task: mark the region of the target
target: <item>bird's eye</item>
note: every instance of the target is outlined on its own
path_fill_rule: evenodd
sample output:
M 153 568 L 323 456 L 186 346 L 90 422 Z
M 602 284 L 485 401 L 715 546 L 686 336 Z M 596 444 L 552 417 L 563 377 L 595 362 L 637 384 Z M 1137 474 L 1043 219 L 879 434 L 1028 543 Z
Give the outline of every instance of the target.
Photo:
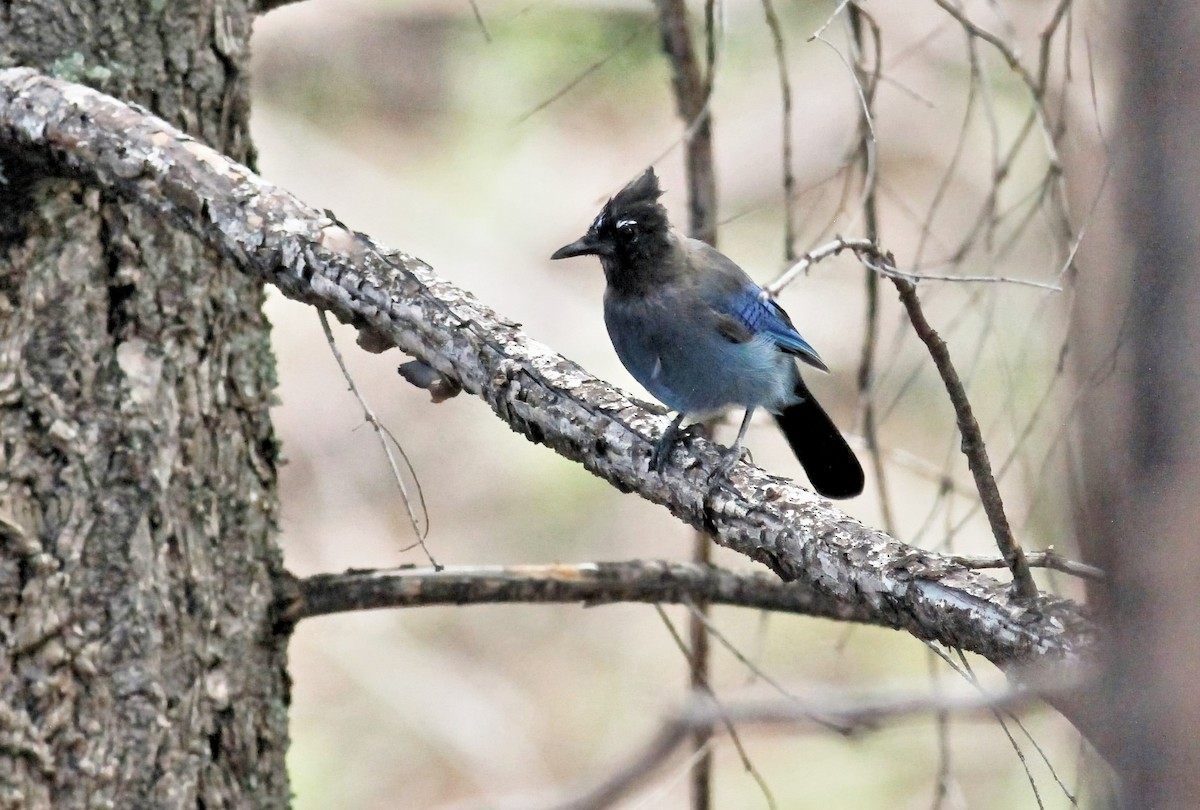
M 618 229 L 626 231 L 631 230 L 638 225 L 637 220 L 629 219 L 622 219 L 617 222 L 616 225 Z

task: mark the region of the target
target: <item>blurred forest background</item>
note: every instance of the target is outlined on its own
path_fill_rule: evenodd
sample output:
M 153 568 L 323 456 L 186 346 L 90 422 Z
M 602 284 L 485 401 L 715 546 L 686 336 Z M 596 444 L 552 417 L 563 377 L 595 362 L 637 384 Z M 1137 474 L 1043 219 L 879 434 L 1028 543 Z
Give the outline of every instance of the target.
M 274 10 L 255 25 L 254 132 L 262 175 L 385 244 L 415 255 L 584 368 L 643 397 L 610 348 L 601 317 L 602 275 L 595 261 L 549 262 L 550 252 L 581 234 L 606 198 L 649 164 L 657 166 L 676 225 L 687 222 L 680 125 L 652 3 L 637 0 L 309 1 Z M 1038 283 L 921 281 L 922 300 L 965 377 L 1017 536 L 1026 547 L 1072 554 L 1077 460 L 1071 455 L 1073 410 L 1086 391 L 1066 372 L 1078 245 L 1104 214 L 1105 125 L 1112 106 L 1109 8 L 1102 3 L 869 3 L 864 6 L 878 26 L 882 63 L 871 116 L 881 244 L 903 269 L 933 275 L 990 276 Z M 290 647 L 294 682 L 290 765 L 296 808 L 425 808 L 478 805 L 596 780 L 626 760 L 686 696 L 687 664 L 654 606 L 451 606 L 343 615 L 301 622 Z M 407 451 L 425 494 L 431 553 L 447 566 L 690 557 L 693 533 L 658 507 L 620 493 L 574 464 L 513 434 L 471 396 L 437 405 L 396 375 L 400 354 L 366 355 L 341 328 L 335 330 L 358 386 Z M 858 379 L 868 315 L 864 270 L 849 254 L 820 264 L 782 293 L 782 303 L 834 372 L 808 380 L 865 461 L 864 413 L 873 408 L 885 481 L 843 507 L 862 521 L 924 548 L 995 555 L 942 385 L 887 283 L 880 290 L 875 372 L 866 391 Z M 810 731 L 743 734 L 747 752 L 778 808 L 1067 808 L 1099 768 L 1066 720 L 1044 709 L 1012 721 L 928 717 L 850 738 Z M 285 556 L 297 575 L 425 562 L 375 437 L 339 374 L 313 311 L 272 294 L 268 308 L 279 361 Z M 782 104 L 776 46 L 758 0 L 718 2 L 717 73 L 712 100 L 721 248 L 764 284 L 786 269 Z M 793 108 L 796 254 L 837 236 L 865 236 L 858 148 L 862 98 L 850 65 L 856 57 L 846 15 L 835 3 L 776 2 Z M 715 608 L 715 626 L 764 673 L 801 696 L 843 690 L 961 685 L 963 675 L 909 635 L 818 620 Z M 717 741 L 716 808 L 769 808 L 765 792 L 724 737 Z M 719 696 L 777 694 L 756 673 L 716 643 L 713 681 Z M 1034 116 L 1031 90 L 989 41 L 967 35 L 954 10 L 1012 47 L 1034 79 L 1046 64 L 1045 117 Z M 764 418 L 748 438 L 756 463 L 780 475 L 803 476 L 772 424 Z M 687 807 L 686 762 L 674 761 L 630 807 Z M 1066 596 L 1081 596 L 1078 583 L 1040 571 L 1039 583 Z M 973 673 L 986 684 L 1002 681 L 991 665 L 977 659 Z M 754 564 L 718 547 L 714 561 L 730 568 Z M 687 610 L 667 607 L 665 616 L 682 628 Z M 698 35 L 704 7 L 692 4 Z

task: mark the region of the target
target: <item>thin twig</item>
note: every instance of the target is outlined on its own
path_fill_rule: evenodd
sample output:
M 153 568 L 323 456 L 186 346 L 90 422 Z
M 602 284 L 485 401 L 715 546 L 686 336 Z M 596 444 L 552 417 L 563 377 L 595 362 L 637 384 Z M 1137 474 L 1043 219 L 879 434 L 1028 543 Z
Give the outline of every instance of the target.
M 700 614 L 695 605 L 689 599 L 684 599 L 683 603 L 721 645 L 757 678 L 772 688 L 785 700 L 798 702 L 798 698 L 782 684 L 751 661 L 713 624 L 707 615 Z M 817 715 L 809 718 L 815 723 L 842 735 L 850 734 L 852 729 Z
M 1030 287 L 1055 292 L 1062 292 L 1062 286 L 1056 283 L 1002 276 L 970 275 L 956 275 L 907 272 L 892 268 L 886 268 L 881 271 L 889 277 L 902 279 L 913 282 L 926 281 L 939 281 L 973 283 L 999 283 Z
M 950 714 L 944 710 L 938 710 L 934 715 L 935 736 L 938 759 L 932 810 L 940 810 L 949 793 L 952 768 L 951 764 L 952 748 L 950 741 Z M 938 675 L 937 658 L 932 650 L 927 650 L 927 657 L 931 689 L 940 692 Z
M 970 70 L 967 95 L 964 112 L 954 150 L 936 187 L 925 216 L 921 220 L 921 229 L 917 247 L 913 254 L 913 263 L 919 266 L 924 256 L 924 251 L 928 240 L 933 234 L 933 225 L 935 217 L 948 192 L 966 148 L 970 125 L 973 119 L 977 96 L 981 85 L 982 77 L 977 59 L 968 59 Z
M 752 761 L 735 726 L 726 718 L 723 724 L 745 769 L 756 782 L 763 794 L 769 810 L 776 810 L 777 806 L 775 798 L 765 779 Z M 690 666 L 695 657 L 694 647 L 689 648 L 660 603 L 655 603 L 655 609 L 676 646 L 688 661 Z M 687 764 L 694 777 L 700 757 L 707 756 L 711 758 L 712 740 L 711 735 L 706 735 L 703 749 L 694 748 L 695 754 Z M 704 694 L 720 706 L 720 702 L 710 683 L 706 682 L 692 692 Z M 706 623 L 689 618 L 689 629 L 698 626 L 707 631 Z M 685 603 L 693 614 L 696 610 L 697 606 L 689 601 Z M 705 660 L 709 660 L 709 654 L 705 652 Z
M 878 248 L 872 240 L 864 238 L 848 239 L 838 236 L 831 241 L 808 251 L 797 258 L 792 264 L 778 279 L 764 286 L 765 291 L 772 297 L 777 297 L 785 287 L 802 274 L 806 273 L 811 266 L 846 250 L 859 250 L 874 251 Z
M 831 49 L 851 74 L 860 105 L 867 132 L 865 137 L 867 145 L 868 155 L 866 178 L 863 184 L 864 190 L 873 187 L 876 163 L 876 140 L 873 120 L 871 115 L 867 92 L 858 80 L 852 65 L 835 45 L 822 37 L 815 36 L 810 39 L 820 42 Z
M 835 8 L 820 27 L 808 37 L 808 41 L 814 40 L 822 36 L 824 32 L 849 4 L 852 0 L 841 0 Z
M 1014 714 L 1001 707 L 992 707 L 991 711 L 998 725 L 1007 738 L 1020 763 L 1032 791 L 1039 810 L 1045 810 L 1040 791 L 1023 750 L 1008 727 L 1007 717 L 1011 719 L 1024 731 L 1024 726 Z M 961 649 L 954 650 L 960 666 L 955 668 L 965 678 L 982 693 L 983 689 L 968 659 Z M 1035 744 L 1035 748 L 1040 752 L 1040 747 Z M 1026 738 L 1032 739 L 1026 731 Z
M 1047 568 L 1082 578 L 1098 581 L 1105 581 L 1107 575 L 1101 568 L 1063 557 L 1051 549 L 1044 551 L 1031 551 L 1025 552 L 1026 559 L 1030 567 Z M 1003 559 L 977 555 L 951 555 L 951 559 L 970 569 L 995 569 L 1008 567 L 1008 563 Z
M 884 251 L 869 238 L 846 238 L 838 236 L 831 241 L 810 250 L 798 257 L 792 265 L 774 281 L 764 286 L 765 291 L 772 297 L 776 297 L 799 276 L 806 273 L 812 266 L 847 250 L 855 252 L 859 257 L 884 256 Z M 922 273 L 898 270 L 893 262 L 876 261 L 867 265 L 870 270 L 884 277 L 901 279 L 914 282 L 925 281 L 938 281 L 968 283 L 1003 283 L 1061 292 L 1061 285 L 1033 280 L 999 276 L 974 276 Z
M 782 155 L 781 159 L 784 212 L 784 255 L 789 262 L 795 260 L 795 187 L 796 181 L 793 164 L 792 96 L 787 64 L 786 48 L 782 28 L 772 0 L 761 0 L 766 22 L 771 35 L 780 87 L 782 123 Z
M 869 137 L 871 110 L 881 68 L 881 32 L 857 5 L 851 4 L 848 11 L 854 57 L 853 62 L 856 84 L 870 88 L 863 96 L 865 105 L 860 116 L 858 147 L 860 170 L 863 176 L 862 211 L 868 239 L 877 245 L 881 241 L 878 208 L 878 176 L 872 170 L 872 145 Z M 865 274 L 866 296 L 865 331 L 857 376 L 858 393 L 861 402 L 863 434 L 877 487 L 882 522 L 889 532 L 894 532 L 897 526 L 891 506 L 891 499 L 879 436 L 876 403 L 874 392 L 876 359 L 881 315 L 879 303 L 881 282 L 878 274 L 868 270 Z M 869 21 L 875 44 L 874 74 L 867 70 L 863 32 Z
M 606 55 L 590 65 L 558 90 L 516 119 L 514 124 L 520 124 L 526 121 L 572 91 L 581 83 L 606 65 L 630 46 L 649 29 L 649 25 L 638 28 Z
M 469 4 L 471 8 L 475 21 L 483 36 L 486 42 L 490 44 L 492 42 L 492 38 L 483 18 L 481 11 L 478 4 L 478 0 L 469 0 Z
M 960 261 L 978 238 L 980 229 L 984 228 L 989 240 L 998 221 L 995 212 L 1000 185 L 1010 176 L 1012 167 L 1028 136 L 1035 128 L 1041 134 L 1049 165 L 1046 174 L 1046 186 L 1053 189 L 1054 210 L 1059 214 L 1058 228 L 1066 236 L 1070 236 L 1070 219 L 1061 160 L 1057 148 L 1064 131 L 1065 123 L 1057 129 L 1051 126 L 1045 104 L 1048 82 L 1049 60 L 1052 42 L 1069 5 L 1069 0 L 1060 0 L 1050 21 L 1040 35 L 1039 58 L 1036 77 L 1025 68 L 1015 49 L 997 35 L 981 27 L 968 18 L 963 10 L 947 0 L 935 0 L 962 28 L 967 39 L 968 53 L 974 74 L 979 59 L 976 46 L 977 39 L 986 42 L 996 49 L 1030 94 L 1031 100 L 1030 112 L 1003 158 L 999 158 L 995 151 L 999 143 L 999 130 L 995 119 L 993 103 L 984 105 L 992 133 L 993 155 L 993 185 L 973 226 L 954 255 L 954 262 Z M 983 90 L 988 91 L 987 75 L 981 73 Z
M 969 19 L 963 11 L 955 6 L 948 0 L 934 0 L 934 2 L 953 17 L 969 35 L 984 40 L 993 46 L 1009 66 L 1020 78 L 1030 91 L 1039 97 L 1042 91 L 1039 84 L 1023 65 L 1014 50 L 998 36 L 982 28 Z
M 318 310 L 318 315 L 327 343 L 349 389 L 362 408 L 365 421 L 370 425 L 377 435 L 405 507 L 406 513 L 420 547 L 433 567 L 439 570 L 442 566 L 435 560 L 425 542 L 426 536 L 421 530 L 407 489 L 392 450 L 394 444 L 417 487 L 418 502 L 425 517 L 426 531 L 429 527 L 428 514 L 421 485 L 409 458 L 390 431 L 380 422 L 355 383 L 335 342 L 331 328 L 324 310 Z

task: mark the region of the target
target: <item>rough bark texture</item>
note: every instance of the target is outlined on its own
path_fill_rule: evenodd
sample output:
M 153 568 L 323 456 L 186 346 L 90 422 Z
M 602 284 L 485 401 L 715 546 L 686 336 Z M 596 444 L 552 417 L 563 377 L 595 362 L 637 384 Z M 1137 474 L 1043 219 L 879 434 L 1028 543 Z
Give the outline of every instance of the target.
M 520 329 L 407 254 L 387 251 L 203 145 L 179 134 L 161 121 L 92 92 L 21 71 L 0 71 L 0 140 L 27 144 L 29 152 L 85 173 L 206 238 L 292 298 L 324 308 L 361 329 L 373 349 L 396 345 L 480 397 L 513 429 L 573 460 L 620 488 L 665 506 L 687 523 L 709 531 L 718 542 L 768 565 L 776 574 L 845 602 L 872 622 L 982 654 L 1001 666 L 1090 659 L 1093 636 L 1090 620 L 1073 602 L 1043 595 L 1034 600 L 1015 600 L 1002 584 L 945 556 L 916 549 L 868 528 L 810 492 L 749 465 L 737 465 L 726 479 L 709 479 L 721 452 L 709 442 L 694 439 L 677 449 L 662 473 L 647 473 L 647 460 L 666 420 L 523 334 Z
M 276 634 L 269 608 L 282 561 L 275 546 L 277 449 L 267 414 L 274 382 L 260 283 L 239 272 L 210 248 L 164 219 L 103 189 L 47 172 L 12 149 L 0 153 L 0 376 L 0 807 L 267 807 L 287 805 L 285 638 Z M 0 66 L 29 65 L 137 102 L 222 151 L 249 161 L 245 65 L 250 19 L 242 3 L 63 2 L 0 3 Z

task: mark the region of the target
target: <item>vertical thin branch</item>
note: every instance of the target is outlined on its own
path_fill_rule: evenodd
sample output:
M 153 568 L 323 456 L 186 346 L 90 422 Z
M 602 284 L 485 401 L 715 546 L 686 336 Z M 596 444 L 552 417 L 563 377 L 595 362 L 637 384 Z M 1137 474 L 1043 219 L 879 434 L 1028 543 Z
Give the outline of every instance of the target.
M 949 794 L 951 779 L 951 754 L 949 713 L 945 711 L 937 711 L 933 717 L 938 761 L 932 810 L 941 810 Z M 930 649 L 927 653 L 930 670 L 930 683 L 937 690 L 939 682 L 938 678 L 937 655 Z
M 709 98 L 713 87 L 716 56 L 714 1 L 708 0 L 705 7 L 706 75 L 701 74 L 691 37 L 684 0 L 658 0 L 657 4 L 664 51 L 670 62 L 677 110 L 685 128 L 685 167 L 688 187 L 689 217 L 688 230 L 691 236 L 716 245 L 716 191 Z M 707 602 L 699 602 L 689 620 L 689 680 L 693 690 L 709 691 L 710 652 L 706 622 L 709 606 Z M 698 727 L 692 731 L 692 746 L 695 756 L 691 777 L 691 800 L 693 810 L 709 810 L 712 805 L 712 729 Z M 706 533 L 698 532 L 694 536 L 693 561 L 708 565 L 711 560 L 711 542 Z
M 787 65 L 786 47 L 781 25 L 771 0 L 762 0 L 765 18 L 771 34 L 779 77 L 782 113 L 782 180 L 784 207 L 784 247 L 785 259 L 790 263 L 795 261 L 795 177 L 793 165 L 792 97 Z
M 688 615 L 689 657 L 689 682 L 693 691 L 713 693 L 710 683 L 711 657 L 708 630 L 705 621 L 711 611 L 708 600 L 696 600 L 693 611 Z M 712 805 L 713 758 L 712 751 L 712 729 L 695 729 L 692 735 L 692 746 L 697 758 L 691 772 L 691 798 L 693 810 L 708 810 Z M 712 542 L 705 532 L 697 531 L 693 537 L 692 561 L 704 565 L 711 565 Z
M 712 150 L 711 116 L 707 106 L 708 87 L 714 77 L 704 77 L 699 67 L 689 28 L 684 0 L 657 0 L 663 48 L 670 62 L 677 110 L 686 127 L 685 158 L 689 206 L 689 234 L 714 245 L 716 233 L 716 189 Z
M 872 172 L 870 117 L 881 64 L 880 31 L 858 6 L 852 3 L 847 6 L 854 55 L 852 66 L 855 80 L 862 89 L 863 107 L 860 114 L 858 158 L 863 178 L 862 208 L 867 238 L 875 244 L 880 244 L 877 191 L 878 171 Z M 863 413 L 863 433 L 879 493 L 879 500 L 883 524 L 887 531 L 894 532 L 895 526 L 878 435 L 878 423 L 875 400 L 872 390 L 881 314 L 879 308 L 880 278 L 877 273 L 865 270 L 866 295 L 865 333 L 857 377 L 857 385 Z M 869 23 L 875 44 L 874 72 L 868 70 L 865 46 L 865 29 Z

